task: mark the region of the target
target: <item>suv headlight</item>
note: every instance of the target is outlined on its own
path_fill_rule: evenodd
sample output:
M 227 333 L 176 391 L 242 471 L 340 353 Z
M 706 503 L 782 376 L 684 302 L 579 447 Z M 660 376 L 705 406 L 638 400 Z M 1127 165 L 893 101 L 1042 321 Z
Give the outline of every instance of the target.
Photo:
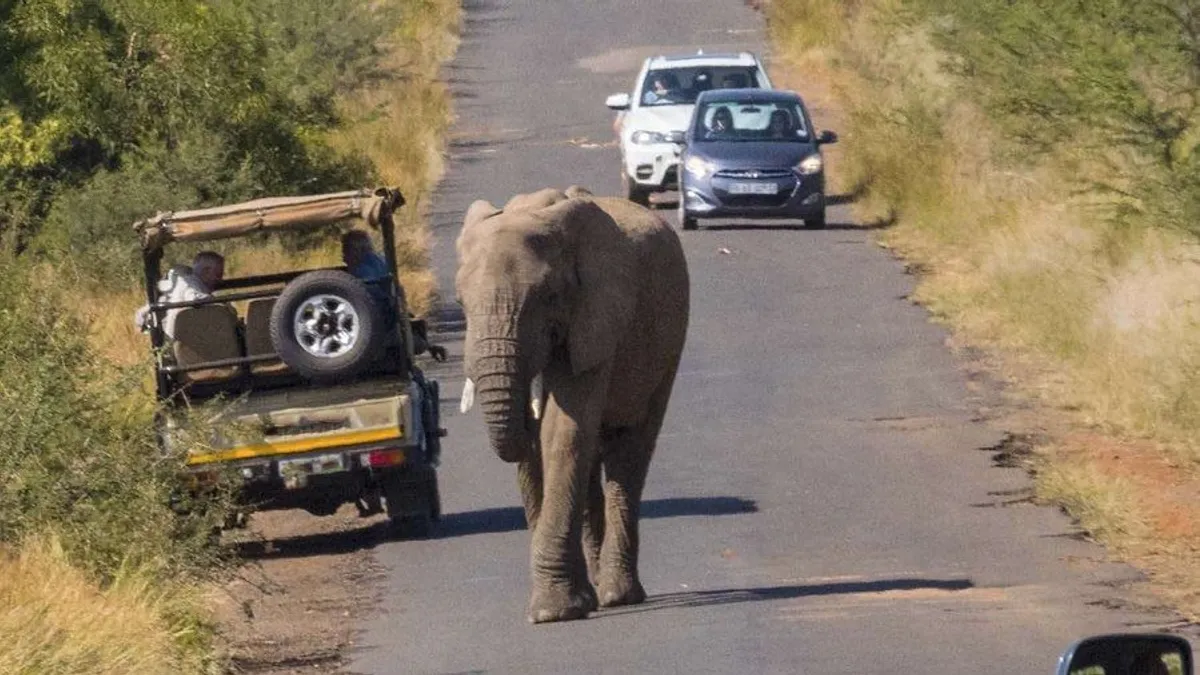
M 644 131 L 640 130 L 634 132 L 631 137 L 631 141 L 636 144 L 655 144 L 667 142 L 664 133 L 651 131 Z
M 823 161 L 821 155 L 810 155 L 800 162 L 794 170 L 801 175 L 813 175 L 822 171 L 823 167 Z
M 690 156 L 685 160 L 684 167 L 687 172 L 699 178 L 703 178 L 711 173 L 715 170 L 715 166 L 712 162 L 696 156 Z

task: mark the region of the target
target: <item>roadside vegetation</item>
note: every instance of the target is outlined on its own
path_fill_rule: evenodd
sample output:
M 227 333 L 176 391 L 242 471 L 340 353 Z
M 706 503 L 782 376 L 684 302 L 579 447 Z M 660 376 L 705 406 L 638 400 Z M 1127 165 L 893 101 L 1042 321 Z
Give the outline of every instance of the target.
M 810 95 L 831 112 L 823 122 L 843 133 L 831 164 L 840 190 L 854 197 L 863 222 L 888 225 L 880 239 L 923 273 L 915 299 L 955 329 L 958 342 L 989 348 L 1015 392 L 1040 401 L 1070 425 L 1058 429 L 1041 419 L 1053 440 L 1039 444 L 1034 461 L 1041 497 L 1063 505 L 1113 551 L 1148 568 L 1160 590 L 1194 619 L 1200 612 L 1200 339 L 1200 4 L 1194 0 L 1103 0 L 1083 3 L 1028 0 L 773 0 L 764 8 L 787 85 Z
M 132 312 L 142 302 L 139 260 L 131 223 L 158 210 L 190 208 L 277 194 L 305 194 L 379 184 L 398 185 L 406 196 L 397 247 L 411 304 L 423 311 L 433 288 L 425 257 L 424 214 L 440 171 L 443 132 L 451 120 L 438 66 L 453 53 L 460 9 L 452 0 L 309 0 L 203 3 L 114 0 L 25 0 L 0 4 L 0 336 L 0 609 L 0 673 L 162 673 L 216 672 L 224 667 L 199 587 L 227 564 L 208 536 L 223 514 L 222 498 L 184 519 L 167 506 L 182 457 L 160 457 L 152 434 L 147 341 L 132 328 Z M 227 247 L 230 275 L 337 260 L 335 242 L 311 241 L 299 246 Z

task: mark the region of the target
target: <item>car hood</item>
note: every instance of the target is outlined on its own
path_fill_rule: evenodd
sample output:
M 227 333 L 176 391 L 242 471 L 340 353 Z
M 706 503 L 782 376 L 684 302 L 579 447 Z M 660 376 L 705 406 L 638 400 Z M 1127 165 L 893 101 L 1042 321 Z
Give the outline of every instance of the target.
M 747 168 L 769 169 L 774 168 L 790 168 L 795 166 L 806 157 L 817 153 L 817 147 L 811 143 L 793 142 L 747 142 L 703 142 L 693 143 L 689 148 L 689 154 L 707 159 L 721 167 L 730 169 Z
M 624 127 L 627 133 L 640 130 L 660 132 L 683 131 L 688 127 L 695 105 L 685 104 L 674 105 L 640 107 L 629 114 L 624 123 Z

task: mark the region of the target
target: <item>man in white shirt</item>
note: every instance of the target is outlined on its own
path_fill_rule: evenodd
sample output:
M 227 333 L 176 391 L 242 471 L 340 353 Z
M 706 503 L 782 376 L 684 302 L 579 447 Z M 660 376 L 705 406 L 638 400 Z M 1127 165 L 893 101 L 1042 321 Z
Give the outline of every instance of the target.
M 184 265 L 176 265 L 169 270 L 165 279 L 159 282 L 160 302 L 173 303 L 192 301 L 210 298 L 223 278 L 224 272 L 224 257 L 214 251 L 202 251 L 194 257 L 191 268 Z M 143 305 L 135 315 L 135 325 L 143 332 L 148 331 L 152 318 L 148 305 Z M 163 320 L 163 330 L 168 338 L 174 339 L 174 329 L 175 319 L 181 309 L 172 309 L 167 311 Z

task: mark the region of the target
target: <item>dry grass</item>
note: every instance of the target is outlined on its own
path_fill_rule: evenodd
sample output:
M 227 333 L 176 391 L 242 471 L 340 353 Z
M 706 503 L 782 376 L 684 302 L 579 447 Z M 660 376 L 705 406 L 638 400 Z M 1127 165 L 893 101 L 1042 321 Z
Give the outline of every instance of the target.
M 191 596 L 177 588 L 158 588 L 146 578 L 132 572 L 117 578 L 106 588 L 100 591 L 90 579 L 67 562 L 62 550 L 51 540 L 29 542 L 19 551 L 0 551 L 0 636 L 0 674 L 70 673 L 103 675 L 200 673 L 209 671 L 203 659 L 183 647 L 197 637 L 193 622 L 183 618 L 172 622 L 162 617 L 184 616 L 185 603 Z
M 944 59 L 920 29 L 893 30 L 897 0 L 774 0 L 768 7 L 776 50 L 783 56 L 782 71 L 772 78 L 803 93 L 813 91 L 843 139 L 830 163 L 835 189 L 860 194 L 856 208 L 862 220 L 894 219 L 896 225 L 882 234 L 882 243 L 927 270 L 915 298 L 956 331 L 959 342 L 981 346 L 1001 356 L 1003 374 L 1023 393 L 1090 434 L 1086 443 L 1074 438 L 1046 456 L 1037 481 L 1042 496 L 1063 505 L 1112 550 L 1149 568 L 1160 588 L 1193 616 L 1200 616 L 1200 497 L 1200 329 L 1200 245 L 1187 234 L 1142 226 L 1116 227 L 1097 213 L 1098 195 L 1072 193 L 1071 181 L 1112 166 L 1077 144 L 1064 144 L 1050 157 L 1035 163 L 1004 156 L 994 123 L 939 66 Z M 1105 458 L 1116 445 L 1124 458 L 1135 447 L 1138 462 L 1113 462 Z M 803 16 L 834 24 L 801 26 Z M 1160 502 L 1167 491 L 1178 499 Z
M 351 123 L 332 135 L 331 144 L 340 150 L 365 154 L 374 165 L 383 183 L 400 187 L 408 202 L 399 215 L 396 249 L 403 283 L 411 308 L 419 315 L 428 312 L 434 291 L 434 276 L 428 268 L 428 231 L 426 220 L 433 190 L 444 171 L 444 137 L 451 121 L 450 99 L 446 85 L 438 80 L 440 65 L 453 54 L 457 46 L 456 30 L 461 16 L 459 3 L 446 0 L 387 0 L 401 3 L 404 9 L 404 19 L 390 40 L 387 63 L 396 76 L 377 85 L 354 93 L 343 100 L 341 112 Z

